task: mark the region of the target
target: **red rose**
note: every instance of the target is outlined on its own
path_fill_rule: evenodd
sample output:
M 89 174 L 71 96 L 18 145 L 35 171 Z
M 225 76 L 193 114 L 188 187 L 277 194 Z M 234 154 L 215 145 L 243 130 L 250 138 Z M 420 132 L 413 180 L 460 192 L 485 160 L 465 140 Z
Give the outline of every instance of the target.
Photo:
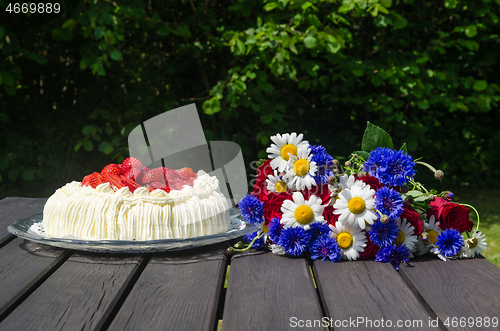
M 430 207 L 427 211 L 428 217 L 434 215 L 437 220 L 441 229 L 446 230 L 452 228 L 457 230 L 461 233 L 472 230 L 473 224 L 469 217 L 470 210 L 466 207 L 449 201 L 441 197 L 437 197 L 430 202 L 431 209 Z
M 270 221 L 277 216 L 280 220 L 282 216 L 281 206 L 285 200 L 292 200 L 292 194 L 284 192 L 282 193 L 278 193 L 270 192 L 267 197 L 268 199 L 264 206 L 264 217 L 266 221 Z
M 335 224 L 339 218 L 340 216 L 339 214 L 335 214 L 333 213 L 334 209 L 334 207 L 330 205 L 324 208 L 323 216 L 327 222 L 328 225 L 332 225 L 335 226 Z
M 413 210 L 408 209 L 405 207 L 403 207 L 403 210 L 400 216 L 401 219 L 406 219 L 414 228 L 414 235 L 418 236 L 422 233 L 423 227 L 423 222 L 420 218 L 420 214 L 417 212 Z
M 366 235 L 366 239 L 367 239 L 366 243 L 366 247 L 365 247 L 363 252 L 359 252 L 359 259 L 368 259 L 374 257 L 377 253 L 379 249 L 379 246 L 375 245 L 371 240 L 370 237 L 367 232 Z
M 359 177 L 356 175 L 354 175 L 355 179 L 363 181 L 363 182 L 371 187 L 371 189 L 375 190 L 376 191 L 385 185 L 381 183 L 380 183 L 378 179 L 368 174 L 365 175 L 360 177 Z
M 301 191 L 305 199 L 307 200 L 313 195 L 315 195 L 322 200 L 322 204 L 324 205 L 328 204 L 331 198 L 330 195 L 331 192 L 328 188 L 328 184 L 324 184 L 320 186 L 314 186 L 310 189 L 305 189 Z
M 257 197 L 260 201 L 264 202 L 268 200 L 267 195 L 269 195 L 269 191 L 267 189 L 267 179 L 268 175 L 275 173 L 270 164 L 272 160 L 266 160 L 257 170 L 257 176 L 255 185 L 253 187 L 253 195 Z

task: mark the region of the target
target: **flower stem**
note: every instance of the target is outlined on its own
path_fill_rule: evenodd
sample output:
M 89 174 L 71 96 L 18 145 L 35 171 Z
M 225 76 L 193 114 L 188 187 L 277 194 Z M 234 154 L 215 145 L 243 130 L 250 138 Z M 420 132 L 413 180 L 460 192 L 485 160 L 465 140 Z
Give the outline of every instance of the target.
M 249 250 L 253 245 L 256 241 L 257 240 L 263 237 L 265 233 L 263 232 L 262 232 L 256 236 L 248 245 L 247 247 L 240 249 L 232 247 L 229 248 L 229 252 L 231 253 L 235 253 L 242 252 Z
M 470 208 L 476 213 L 477 219 L 476 231 L 478 230 L 480 222 L 480 217 L 478 211 L 472 206 L 467 204 L 459 203 L 459 204 Z
M 424 162 L 418 161 L 414 163 L 419 164 L 420 164 L 425 166 L 430 169 L 434 174 L 437 170 L 429 164 Z

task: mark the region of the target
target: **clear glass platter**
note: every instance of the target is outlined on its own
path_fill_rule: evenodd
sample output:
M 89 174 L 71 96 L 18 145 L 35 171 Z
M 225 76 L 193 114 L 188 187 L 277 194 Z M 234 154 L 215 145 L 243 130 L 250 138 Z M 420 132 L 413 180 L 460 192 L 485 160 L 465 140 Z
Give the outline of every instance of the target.
M 33 228 L 43 229 L 42 224 L 43 214 L 37 214 L 25 219 L 19 220 L 8 227 L 9 232 L 21 238 L 48 245 L 69 249 L 85 251 L 111 253 L 149 253 L 191 249 L 202 246 L 223 242 L 237 238 L 257 230 L 256 226 L 247 227 L 240 217 L 240 211 L 236 208 L 230 208 L 231 229 L 227 231 L 228 232 L 212 235 L 181 239 L 168 239 L 141 241 L 117 240 L 86 240 L 74 238 L 54 238 L 46 236 L 43 231 L 34 231 Z

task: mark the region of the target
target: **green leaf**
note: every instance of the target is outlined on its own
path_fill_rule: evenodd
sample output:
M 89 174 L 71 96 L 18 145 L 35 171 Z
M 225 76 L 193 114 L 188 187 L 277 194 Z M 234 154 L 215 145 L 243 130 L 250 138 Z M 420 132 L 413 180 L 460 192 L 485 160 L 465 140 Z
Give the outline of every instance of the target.
M 243 92 L 246 90 L 246 84 L 243 82 L 239 80 L 238 80 L 234 82 L 235 88 L 240 91 Z
M 369 153 L 365 151 L 356 151 L 351 154 L 356 154 L 361 157 L 366 161 L 370 157 L 370 153 Z
M 355 76 L 359 77 L 363 75 L 364 71 L 364 69 L 362 68 L 356 68 L 358 69 L 353 69 L 352 72 Z
M 429 104 L 427 100 L 425 99 L 423 100 L 419 100 L 417 103 L 417 105 L 420 109 L 425 110 L 429 108 Z
M 93 150 L 94 146 L 92 142 L 88 139 L 84 139 L 83 144 L 84 149 L 89 152 Z
M 0 38 L 2 38 L 4 36 L 5 32 L 5 31 L 1 26 L 0 29 Z
M 262 20 L 260 17 L 259 17 L 257 17 L 257 25 L 259 28 L 262 27 L 262 23 L 263 25 Z
M 349 2 L 342 5 L 338 10 L 339 13 L 343 13 L 344 14 L 350 12 L 355 6 L 353 2 Z
M 264 10 L 266 11 L 270 11 L 277 7 L 278 4 L 276 3 L 268 3 L 264 6 Z
M 14 84 L 14 80 L 11 74 L 7 72 L 3 72 L 2 75 L 3 84 L 7 86 L 13 86 Z
M 10 123 L 10 118 L 7 114 L 1 113 L 0 114 L 0 122 L 6 123 Z
M 110 54 L 111 59 L 118 61 L 119 60 L 122 58 L 122 54 L 118 49 L 114 49 Z
M 304 45 L 307 46 L 305 47 L 310 49 L 316 47 L 317 43 L 317 41 L 315 37 L 308 35 L 310 36 L 305 37 L 304 40 Z
M 374 19 L 374 24 L 378 27 L 387 27 L 387 24 L 385 16 L 379 16 L 375 18 Z
M 71 19 L 67 20 L 62 26 L 62 28 L 69 28 L 67 29 L 72 30 L 76 27 L 77 23 L 75 20 Z
M 481 91 L 485 90 L 488 86 L 488 83 L 484 80 L 479 80 L 475 82 L 473 86 L 473 89 L 477 91 Z
M 448 8 L 452 9 L 456 7 L 457 5 L 457 0 L 445 0 L 445 7 Z
M 156 32 L 159 36 L 165 36 L 169 34 L 170 33 L 170 29 L 167 25 L 163 25 L 163 26 L 157 29 Z
M 20 174 L 20 170 L 16 168 L 15 169 L 11 169 L 8 174 L 8 178 L 12 181 L 15 181 Z
M 379 127 L 367 121 L 367 127 L 364 133 L 362 141 L 362 150 L 366 152 L 370 152 L 374 149 L 381 147 L 385 147 L 393 149 L 392 139 L 386 131 Z
M 261 116 L 261 122 L 265 124 L 266 124 L 270 123 L 273 119 L 273 114 L 271 113 L 266 113 L 265 115 Z
M 208 100 L 203 103 L 203 109 L 205 114 L 212 115 L 215 113 L 219 112 L 221 109 L 221 105 L 219 100 L 215 97 L 212 98 Z
M 85 126 L 82 130 L 82 133 L 85 135 L 89 135 L 93 133 L 94 130 L 92 126 L 88 125 L 89 126 Z
M 383 6 L 388 8 L 392 6 L 392 0 L 380 0 L 380 2 Z
M 22 176 L 23 180 L 28 181 L 32 181 L 34 178 L 34 173 L 31 171 L 26 171 L 24 172 L 23 172 Z
M 337 42 L 333 42 L 335 43 L 327 43 L 326 46 L 327 50 L 332 53 L 336 53 L 341 49 L 341 45 Z
M 477 29 L 475 25 L 470 25 L 465 28 L 465 35 L 470 38 L 472 38 L 477 35 Z
M 415 190 L 412 190 L 403 195 L 408 196 L 412 196 L 414 199 L 414 201 L 421 202 L 425 201 L 427 198 L 427 197 L 423 192 Z
M 237 51 L 238 49 L 238 54 L 243 55 L 245 52 L 245 45 L 243 41 L 239 39 L 236 41 Z

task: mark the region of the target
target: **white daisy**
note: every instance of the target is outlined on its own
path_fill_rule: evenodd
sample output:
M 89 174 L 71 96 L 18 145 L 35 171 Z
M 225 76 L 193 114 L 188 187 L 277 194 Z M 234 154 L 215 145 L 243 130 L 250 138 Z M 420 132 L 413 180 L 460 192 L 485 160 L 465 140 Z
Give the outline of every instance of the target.
M 284 176 L 280 175 L 278 175 L 278 171 L 274 170 L 274 174 L 268 175 L 268 179 L 266 180 L 267 186 L 267 190 L 270 192 L 278 192 L 276 193 L 286 192 L 293 189 L 293 188 L 289 182 L 288 178 L 284 178 Z
M 376 192 L 363 182 L 361 181 L 356 181 L 351 187 L 350 189 L 344 189 L 339 194 L 339 198 L 334 205 L 335 210 L 334 211 L 335 214 L 340 214 L 339 220 L 345 224 L 348 223 L 352 225 L 359 224 L 360 229 L 365 229 L 367 223 L 369 225 L 373 224 L 377 217 L 376 213 L 371 209 L 375 209 L 375 200 L 373 196 Z
M 342 190 L 346 188 L 350 188 L 354 183 L 355 179 L 353 175 L 349 176 L 344 174 L 339 177 L 338 184 L 337 182 L 335 185 L 329 184 L 328 183 L 328 187 L 331 193 L 331 196 L 335 198 L 336 199 L 332 199 L 331 205 L 332 204 L 333 206 L 334 200 L 339 199 L 338 198 L 338 195 Z
M 399 232 L 398 236 L 395 240 L 395 244 L 405 245 L 409 249 L 410 253 L 415 251 L 415 247 L 417 243 L 417 237 L 414 233 L 415 228 L 405 218 L 401 219 L 399 216 L 396 220 L 398 226 Z
M 354 225 L 344 224 L 340 221 L 336 221 L 335 226 L 331 225 L 329 226 L 332 231 L 331 234 L 332 238 L 336 239 L 338 244 L 341 249 L 343 259 L 352 260 L 357 260 L 359 257 L 359 252 L 363 252 L 366 245 L 367 240 L 365 231 Z
M 485 235 L 481 233 L 481 231 L 474 230 L 473 235 L 472 233 L 472 238 L 467 239 L 463 239 L 465 244 L 462 250 L 462 257 L 472 258 L 486 250 L 486 248 L 487 244 L 485 239 Z
M 273 169 L 276 169 L 280 172 L 284 172 L 287 166 L 287 163 L 289 159 L 289 155 L 297 155 L 298 148 L 301 146 L 309 146 L 308 141 L 303 141 L 303 134 L 297 135 L 295 132 L 290 134 L 287 133 L 282 135 L 278 134 L 269 138 L 275 143 L 267 148 L 266 152 L 269 153 L 268 157 L 273 160 L 270 163 Z
M 429 219 L 429 223 L 424 223 L 424 230 L 428 235 L 428 239 L 424 242 L 419 235 L 416 248 L 418 255 L 423 255 L 429 252 L 433 247 L 437 241 L 437 237 L 438 237 L 442 230 L 439 226 L 439 222 L 436 222 L 434 214 Z
M 304 228 L 304 230 L 309 230 L 312 223 L 317 222 L 325 223 L 323 215 L 324 206 L 320 203 L 322 203 L 321 199 L 314 195 L 310 196 L 309 200 L 305 200 L 303 194 L 300 192 L 294 192 L 292 196 L 293 200 L 285 200 L 282 205 L 281 210 L 283 213 L 281 221 L 285 228 L 299 226 Z
M 306 188 L 311 189 L 311 187 L 316 185 L 316 180 L 312 177 L 316 174 L 317 168 L 316 162 L 311 161 L 312 157 L 310 154 L 310 149 L 305 145 L 300 145 L 297 151 L 297 155 L 290 155 L 288 162 L 287 167 L 286 173 L 284 177 L 285 179 L 290 181 L 290 184 L 294 186 L 298 190 L 302 190 Z

